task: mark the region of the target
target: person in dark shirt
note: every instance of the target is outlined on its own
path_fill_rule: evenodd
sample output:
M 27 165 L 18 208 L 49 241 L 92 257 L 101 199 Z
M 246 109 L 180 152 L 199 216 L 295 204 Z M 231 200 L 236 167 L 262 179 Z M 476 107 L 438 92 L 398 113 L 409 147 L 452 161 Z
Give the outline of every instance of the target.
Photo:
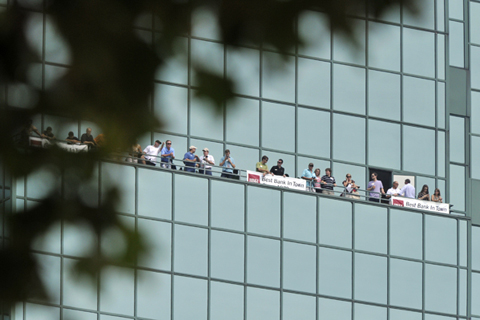
M 71 130 L 68 134 L 68 136 L 65 140 L 71 143 L 80 143 L 81 141 L 76 137 L 72 131 Z
M 81 143 L 87 144 L 89 147 L 89 148 L 97 146 L 96 145 L 96 144 L 93 137 L 91 133 L 92 131 L 92 129 L 91 128 L 87 128 L 86 131 L 86 133 L 82 134 L 81 139 Z
M 44 132 L 42 136 L 47 139 L 51 140 L 55 139 L 55 137 L 52 131 L 53 130 L 52 127 L 47 127 L 47 128 Z
M 284 173 L 285 169 L 282 167 L 283 161 L 282 159 L 279 159 L 276 166 L 272 166 L 271 170 L 269 171 L 275 175 L 277 175 L 285 177 L 287 176 Z

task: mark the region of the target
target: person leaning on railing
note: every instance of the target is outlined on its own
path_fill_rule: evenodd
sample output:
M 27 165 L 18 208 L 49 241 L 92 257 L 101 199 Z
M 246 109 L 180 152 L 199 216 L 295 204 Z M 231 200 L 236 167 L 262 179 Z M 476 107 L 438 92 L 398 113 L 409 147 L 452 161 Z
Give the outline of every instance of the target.
M 336 181 L 334 177 L 332 176 L 331 175 L 332 171 L 331 168 L 326 168 L 325 171 L 326 174 L 321 178 L 322 182 L 322 189 L 323 187 L 322 193 L 330 195 L 334 195 L 334 187 L 336 187 Z
M 199 157 L 200 161 L 199 168 L 199 173 L 202 174 L 212 175 L 212 165 L 215 165 L 215 161 L 213 156 L 209 154 L 209 149 L 205 147 L 202 151 L 203 153 L 204 154 Z
M 223 167 L 221 177 L 234 179 L 236 178 L 234 174 L 233 173 L 233 169 L 235 168 L 235 164 L 234 160 L 230 155 L 230 150 L 226 148 L 225 152 L 225 156 L 222 157 L 220 161 L 221 161 L 219 165 Z

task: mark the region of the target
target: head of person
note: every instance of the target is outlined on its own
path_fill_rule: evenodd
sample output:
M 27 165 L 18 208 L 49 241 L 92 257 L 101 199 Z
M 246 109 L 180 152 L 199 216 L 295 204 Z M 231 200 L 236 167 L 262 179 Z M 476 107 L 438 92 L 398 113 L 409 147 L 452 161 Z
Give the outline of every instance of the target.
M 156 147 L 154 148 L 158 148 L 160 146 L 161 142 L 160 140 L 155 140 L 154 146 Z
M 316 176 L 320 176 L 320 174 L 321 170 L 318 168 L 316 168 L 314 172 Z
M 195 146 L 191 146 L 190 145 L 189 150 L 193 155 L 194 152 L 195 154 L 196 148 Z
M 224 153 L 227 158 L 230 154 L 230 150 L 228 149 L 226 149 Z
M 405 184 L 409 184 L 411 182 L 410 179 L 406 179 L 405 182 Z
M 69 139 L 70 138 L 73 138 L 74 136 L 74 134 L 71 130 L 68 134 Z
M 308 168 L 310 171 L 313 171 L 314 164 L 313 163 L 309 163 Z
M 280 168 L 283 164 L 283 160 L 281 159 L 280 158 L 277 162 L 277 166 Z
M 330 177 L 331 175 L 331 171 L 332 173 L 331 168 L 326 168 L 325 170 L 325 174 Z
M 205 148 L 202 150 L 205 157 L 206 156 L 209 154 L 209 149 L 207 148 Z
M 352 178 L 351 174 L 347 173 L 346 175 L 346 179 L 351 179 Z
M 29 119 L 28 121 L 27 119 L 26 126 L 29 127 L 33 124 L 33 120 L 32 119 Z
M 374 171 L 371 175 L 371 179 L 374 180 L 378 179 L 377 178 L 377 173 L 375 172 Z
M 168 150 L 169 150 L 172 144 L 171 140 L 167 140 L 166 142 L 166 146 Z
M 439 188 L 435 188 L 434 193 L 435 195 L 440 196 L 441 195 L 440 190 Z
M 91 128 L 87 128 L 86 131 L 87 136 L 90 136 L 92 132 L 92 129 Z
M 392 185 L 393 188 L 396 189 L 397 189 L 399 184 L 398 183 L 397 181 L 394 181 Z
M 51 133 L 53 129 L 51 128 L 53 127 L 47 127 L 46 130 L 46 132 Z
M 261 161 L 264 165 L 265 164 L 268 162 L 268 157 L 264 155 L 264 157 L 263 155 Z
M 422 192 L 425 193 L 429 193 L 428 186 L 429 185 L 424 184 L 422 188 Z

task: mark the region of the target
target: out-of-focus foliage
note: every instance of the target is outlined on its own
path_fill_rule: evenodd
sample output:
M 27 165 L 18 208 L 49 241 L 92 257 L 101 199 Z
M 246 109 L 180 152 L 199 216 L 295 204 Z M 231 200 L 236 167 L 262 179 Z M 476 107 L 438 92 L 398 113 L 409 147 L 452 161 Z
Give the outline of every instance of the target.
M 63 186 L 68 185 L 68 193 L 57 188 L 36 207 L 23 213 L 9 215 L 7 227 L 8 240 L 0 251 L 0 299 L 10 303 L 45 294 L 40 279 L 36 262 L 31 251 L 33 241 L 43 235 L 54 223 L 62 220 L 70 223 L 86 222 L 99 237 L 107 230 L 115 229 L 120 231 L 127 243 L 124 252 L 114 257 L 104 255 L 97 245 L 91 250 L 90 257 L 79 262 L 79 267 L 93 276 L 106 264 L 135 265 L 137 254 L 146 248 L 140 235 L 122 225 L 116 215 L 114 205 L 118 196 L 113 188 L 100 204 L 86 204 L 81 196 L 85 185 L 91 177 L 96 161 L 108 152 L 127 149 L 141 135 L 159 129 L 161 125 L 152 115 L 149 104 L 153 89 L 155 72 L 165 59 L 178 52 L 174 49 L 175 36 L 190 34 L 191 16 L 195 9 L 201 7 L 217 14 L 222 42 L 229 44 L 250 43 L 256 45 L 266 44 L 281 52 L 286 52 L 296 45 L 302 45 L 303 41 L 297 37 L 296 24 L 298 16 L 307 10 L 323 11 L 329 19 L 331 28 L 352 36 L 353 31 L 348 19 L 348 14 L 368 11 L 371 16 L 378 16 L 391 7 L 401 5 L 414 12 L 413 0 L 182 0 L 60 0 L 30 1 L 12 1 L 0 15 L 0 87 L 4 94 L 8 86 L 21 86 L 29 96 L 29 105 L 25 108 L 13 108 L 2 102 L 0 109 L 0 158 L 7 171 L 17 178 L 25 176 L 46 165 L 55 167 L 64 174 Z M 12 138 L 27 120 L 38 114 L 56 115 L 77 120 L 81 119 L 95 122 L 109 140 L 107 146 L 99 151 L 86 154 L 69 154 L 57 149 L 28 149 L 15 144 Z M 32 64 L 43 61 L 30 46 L 26 35 L 32 4 L 35 11 L 47 13 L 68 46 L 71 57 L 68 70 L 62 78 L 44 90 L 31 83 L 28 73 Z M 223 108 L 226 101 L 233 97 L 232 91 L 235 81 L 205 69 L 197 69 L 198 95 L 209 99 L 218 108 Z M 155 29 L 161 33 L 152 46 L 138 38 L 133 26 L 138 19 L 150 15 Z M 24 3 L 29 5 L 29 10 L 23 8 Z

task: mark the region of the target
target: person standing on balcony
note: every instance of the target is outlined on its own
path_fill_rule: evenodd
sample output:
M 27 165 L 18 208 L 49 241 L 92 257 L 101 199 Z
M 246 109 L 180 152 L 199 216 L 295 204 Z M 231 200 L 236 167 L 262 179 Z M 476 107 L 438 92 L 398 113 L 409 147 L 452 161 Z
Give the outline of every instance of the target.
M 405 184 L 400 191 L 400 195 L 410 198 L 414 199 L 415 197 L 415 187 L 413 187 L 410 183 L 410 179 L 406 179 L 405 182 Z
M 87 128 L 86 131 L 86 133 L 82 134 L 81 139 L 81 143 L 87 144 L 89 148 L 96 147 L 96 144 L 92 135 L 92 130 L 91 128 Z
M 377 177 L 377 173 L 373 172 L 371 175 L 371 179 L 372 179 L 368 184 L 367 191 L 373 191 L 369 193 L 369 201 L 378 202 L 379 202 L 380 198 L 380 193 L 384 195 L 386 195 L 385 194 L 382 181 L 378 180 Z
M 236 177 L 233 173 L 233 169 L 235 168 L 235 164 L 234 160 L 230 155 L 230 150 L 226 148 L 225 152 L 225 156 L 221 158 L 220 166 L 222 166 L 223 167 L 221 177 L 234 179 Z
M 171 163 L 172 161 L 175 157 L 175 152 L 173 148 L 172 146 L 171 148 L 172 143 L 170 139 L 165 142 L 166 146 L 161 149 L 161 157 L 162 167 L 165 168 L 171 168 Z
M 268 157 L 264 155 L 262 158 L 261 162 L 257 162 L 256 165 L 256 171 L 259 172 L 263 173 L 263 177 L 264 176 L 267 174 L 270 174 L 274 175 L 268 170 L 268 166 L 266 164 L 268 161 Z
M 200 161 L 200 166 L 199 173 L 201 174 L 212 175 L 212 165 L 215 165 L 215 161 L 213 156 L 209 154 L 209 148 L 205 148 L 202 150 L 204 154 L 199 157 Z
M 428 189 L 428 185 L 424 184 L 421 191 L 418 195 L 418 199 L 420 200 L 429 201 L 430 199 L 429 191 Z
M 322 193 L 330 195 L 334 195 L 334 187 L 336 187 L 336 181 L 334 177 L 330 174 L 332 173 L 331 168 L 326 168 L 325 170 L 325 174 L 321 179 L 323 183 L 322 189 Z
M 189 172 L 193 172 L 197 171 L 195 169 L 197 163 L 201 161 L 200 160 L 198 156 L 194 154 L 196 150 L 196 147 L 194 146 L 190 146 L 189 151 L 186 153 L 185 153 L 183 161 L 185 165 L 184 170 L 184 171 Z
M 163 143 L 160 147 L 161 142 L 160 140 L 156 140 L 153 146 L 151 145 L 147 146 L 144 150 L 145 156 L 145 162 L 147 165 L 156 166 L 157 158 L 158 155 L 163 146 Z
M 43 134 L 43 137 L 49 140 L 53 140 L 57 138 L 54 136 L 52 127 L 47 127 Z
M 391 198 L 393 196 L 397 196 L 401 194 L 401 190 L 398 188 L 398 184 L 399 185 L 397 181 L 394 181 L 392 185 L 392 188 L 388 189 L 386 195 L 387 198 Z
M 313 163 L 309 163 L 308 168 L 303 171 L 301 178 L 305 180 L 307 180 L 307 185 L 306 183 L 307 189 L 308 191 L 312 191 L 313 193 L 313 180 L 315 179 L 315 175 L 313 171 L 314 164 Z
M 271 173 L 275 175 L 286 177 L 285 173 L 284 172 L 285 169 L 282 167 L 283 163 L 283 160 L 281 159 L 279 159 L 276 166 L 272 166 L 270 170 Z

